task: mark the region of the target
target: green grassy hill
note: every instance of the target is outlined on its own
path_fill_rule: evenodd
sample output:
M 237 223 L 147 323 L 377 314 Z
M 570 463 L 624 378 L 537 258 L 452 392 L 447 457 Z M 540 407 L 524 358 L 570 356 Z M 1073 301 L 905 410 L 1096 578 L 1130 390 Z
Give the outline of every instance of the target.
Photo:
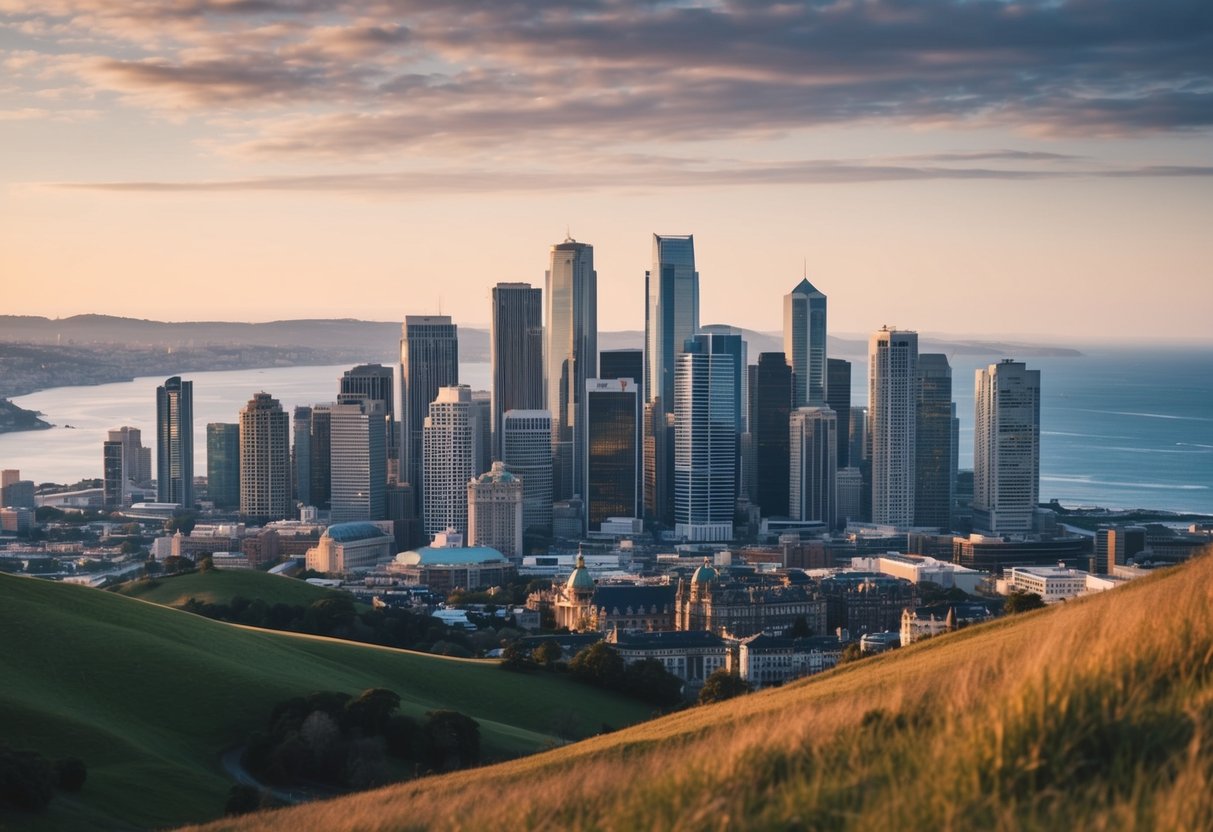
M 201 602 L 216 604 L 230 604 L 234 598 L 259 599 L 269 604 L 307 605 L 327 597 L 349 597 L 343 593 L 311 585 L 302 580 L 251 570 L 228 570 L 212 569 L 204 572 L 193 572 L 159 578 L 152 581 L 138 580 L 121 585 L 116 591 L 121 594 L 168 606 L 183 606 L 191 597 Z
M 104 829 L 162 827 L 219 816 L 231 784 L 220 771 L 219 755 L 262 725 L 276 702 L 322 689 L 356 693 L 370 687 L 388 687 L 402 696 L 402 712 L 416 716 L 437 708 L 454 708 L 479 721 L 486 757 L 509 758 L 556 743 L 556 728 L 590 734 L 606 723 L 619 726 L 645 718 L 649 708 L 549 674 L 520 675 L 502 671 L 493 662 L 459 660 L 330 640 L 236 627 L 112 593 L 0 574 L 0 739 L 14 747 L 35 750 L 49 757 L 78 756 L 88 763 L 88 781 L 79 796 L 57 794 L 46 815 L 0 815 L 0 828 Z
M 681 713 L 541 755 L 334 800 L 219 822 L 212 829 L 236 830 L 555 829 L 945 829 L 949 830 L 1130 829 L 1200 830 L 1213 828 L 1213 555 L 1100 595 L 936 638 L 789 686 Z

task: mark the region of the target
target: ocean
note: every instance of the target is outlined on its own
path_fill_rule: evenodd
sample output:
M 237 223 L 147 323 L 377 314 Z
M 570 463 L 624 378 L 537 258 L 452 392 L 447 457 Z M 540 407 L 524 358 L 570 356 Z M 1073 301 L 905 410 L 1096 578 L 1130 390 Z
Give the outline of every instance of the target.
M 1158 509 L 1213 514 L 1213 348 L 1125 350 L 1085 349 L 1082 357 L 1025 358 L 1028 368 L 1041 369 L 1041 500 L 1058 499 L 1063 505 Z M 144 445 L 154 445 L 155 389 L 164 379 L 147 377 L 123 383 L 51 389 L 13 399 L 19 406 L 42 412 L 56 427 L 51 430 L 0 435 L 0 468 L 17 468 L 27 480 L 68 483 L 102 475 L 102 445 L 108 430 L 127 424 L 142 429 Z M 345 365 L 189 373 L 182 376 L 194 382 L 195 473 L 206 474 L 205 425 L 210 422 L 237 422 L 239 410 L 255 392 L 268 391 L 289 412 L 294 406 L 334 400 Z M 972 467 L 974 369 L 998 359 L 952 355 L 953 393 L 961 426 L 960 467 Z M 490 373 L 486 363 L 461 364 L 461 379 L 475 389 L 488 389 Z M 852 403 L 862 404 L 867 398 L 865 362 L 845 355 L 852 362 Z

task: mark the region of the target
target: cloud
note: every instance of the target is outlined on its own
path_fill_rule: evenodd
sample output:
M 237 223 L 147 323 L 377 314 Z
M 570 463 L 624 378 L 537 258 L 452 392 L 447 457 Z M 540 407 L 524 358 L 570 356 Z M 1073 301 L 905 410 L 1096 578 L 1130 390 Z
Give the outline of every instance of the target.
M 833 0 L 829 2 L 613 0 L 503 0 L 384 0 L 326 3 L 315 0 L 38 0 L 0 0 L 2 21 L 32 31 L 28 42 L 56 60 L 56 37 L 76 44 L 61 65 L 94 89 L 116 93 L 132 106 L 199 114 L 248 112 L 247 123 L 226 137 L 241 152 L 254 155 L 351 156 L 536 146 L 556 148 L 783 135 L 818 126 L 868 124 L 1014 127 L 1036 134 L 1091 137 L 1207 130 L 1213 123 L 1213 9 L 1207 0 L 1012 0 Z

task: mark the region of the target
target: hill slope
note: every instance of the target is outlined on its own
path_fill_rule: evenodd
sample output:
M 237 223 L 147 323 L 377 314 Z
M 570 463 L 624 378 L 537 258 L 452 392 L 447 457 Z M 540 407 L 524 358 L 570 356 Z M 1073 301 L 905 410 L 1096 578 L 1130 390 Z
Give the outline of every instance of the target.
M 79 756 L 89 765 L 88 783 L 78 797 L 58 795 L 43 816 L 0 815 L 0 829 L 18 824 L 51 829 L 108 829 L 179 824 L 219 816 L 231 782 L 220 772 L 219 755 L 262 725 L 276 702 L 322 689 L 356 693 L 370 687 L 388 687 L 402 696 L 402 711 L 415 716 L 436 708 L 456 708 L 479 721 L 486 756 L 508 758 L 556 743 L 555 728 L 573 727 L 583 735 L 599 730 L 603 722 L 618 726 L 645 718 L 650 709 L 549 674 L 521 675 L 501 671 L 493 662 L 452 659 L 337 641 L 241 628 L 97 590 L 0 574 L 0 739 L 14 747 L 31 749 L 50 757 Z
M 349 597 L 346 593 L 315 586 L 300 580 L 252 570 L 230 570 L 213 569 L 203 572 L 199 571 L 164 577 L 153 581 L 137 580 L 122 585 L 115 590 L 120 594 L 167 606 L 180 607 L 192 598 L 202 602 L 216 604 L 230 604 L 234 598 L 259 599 L 269 604 L 306 605 L 325 598 L 338 598 Z
M 790 686 L 675 715 L 534 757 L 346 798 L 217 823 L 212 829 L 279 830 L 445 828 L 678 829 L 730 828 L 923 829 L 1213 829 L 1213 556 L 1204 556 L 1188 565 L 1092 598 L 951 634 Z

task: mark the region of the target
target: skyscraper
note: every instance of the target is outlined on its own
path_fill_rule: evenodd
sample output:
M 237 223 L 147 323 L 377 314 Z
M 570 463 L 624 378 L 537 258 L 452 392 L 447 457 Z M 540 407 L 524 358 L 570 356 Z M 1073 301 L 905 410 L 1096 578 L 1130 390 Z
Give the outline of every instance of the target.
M 691 342 L 695 344 L 694 351 L 716 354 L 726 354 L 732 356 L 733 378 L 733 398 L 734 424 L 738 426 L 736 438 L 737 449 L 734 455 L 735 470 L 734 475 L 734 494 L 738 494 L 740 487 L 740 427 L 743 422 L 742 410 L 746 354 L 745 343 L 738 331 L 731 327 L 715 326 L 708 330 L 702 331 L 692 335 L 685 347 L 685 351 L 692 351 Z
M 264 392 L 258 392 L 241 411 L 239 422 L 240 448 L 240 513 L 251 518 L 266 520 L 286 519 L 294 515 L 290 483 L 289 418 L 277 399 Z
M 310 505 L 320 509 L 328 509 L 331 504 L 331 422 L 333 403 L 315 404 L 311 407 L 310 464 Z
M 973 523 L 975 530 L 995 535 L 1031 533 L 1039 491 L 1040 371 L 1027 369 L 1024 363 L 1007 359 L 976 371 L 975 386 L 974 471 Z
M 467 530 L 467 483 L 475 474 L 475 440 L 471 416 L 472 396 L 469 386 L 462 385 L 440 387 L 423 426 L 424 458 L 425 471 L 421 479 L 423 491 L 423 521 L 425 532 L 430 537 L 451 528 L 466 536 Z
M 872 522 L 902 527 L 913 526 L 915 506 L 915 485 L 917 346 L 917 332 L 892 330 L 885 327 L 872 336 L 869 343 L 869 434 L 871 446 L 872 496 Z
M 827 386 L 826 405 L 836 412 L 838 445 L 837 451 L 838 469 L 847 468 L 852 464 L 850 460 L 851 363 L 842 359 L 828 358 L 827 363 Z
M 157 388 L 157 500 L 163 503 L 177 503 L 188 509 L 193 507 L 193 428 L 192 383 L 175 376 L 167 379 L 163 385 Z
M 468 545 L 493 548 L 509 558 L 521 558 L 523 554 L 523 486 L 519 479 L 506 470 L 502 462 L 494 460 L 490 470 L 471 479 L 467 484 Z
M 735 352 L 739 356 L 738 369 L 739 388 L 738 392 L 739 406 L 739 434 L 749 432 L 749 382 L 747 370 L 749 366 L 748 355 L 748 342 L 743 329 L 729 325 L 717 324 L 703 325 L 698 332 L 714 335 L 734 336 L 738 339 L 739 349 Z
M 732 539 L 736 497 L 734 489 L 737 446 L 736 391 L 735 357 L 728 352 L 710 353 L 706 341 L 688 338 L 684 351 L 677 359 L 674 398 L 674 499 L 675 533 L 691 541 L 727 541 Z
M 825 404 L 827 388 L 827 298 L 805 278 L 784 299 L 784 351 L 792 368 L 794 384 L 793 407 Z
M 918 363 L 916 393 L 917 400 L 915 500 L 915 514 L 914 525 L 936 527 L 945 532 L 951 529 L 951 512 L 955 462 L 952 453 L 953 416 L 951 368 L 945 355 L 928 353 L 919 355 Z
M 586 460 L 583 466 L 585 480 L 580 490 L 585 508 L 586 528 L 590 531 L 598 531 L 603 520 L 613 517 L 636 517 L 638 509 L 637 476 L 640 459 L 639 401 L 634 381 L 629 378 L 614 379 L 589 379 L 586 383 Z
M 641 402 L 646 400 L 642 382 L 644 374 L 644 349 L 630 348 L 621 348 L 610 350 L 602 350 L 599 355 L 599 369 L 597 378 L 607 380 L 611 379 L 626 378 L 632 379 L 635 384 Z
M 771 352 L 759 354 L 758 364 L 750 368 L 751 384 L 751 404 L 750 425 L 754 459 L 755 501 L 764 517 L 786 517 L 789 509 L 789 418 L 791 410 L 792 374 L 783 353 Z
M 816 520 L 825 524 L 827 528 L 834 528 L 837 520 L 837 416 L 832 409 L 822 406 L 797 408 L 790 414 L 789 515 L 791 519 L 806 521 Z
M 551 414 L 545 410 L 513 410 L 504 412 L 502 422 L 502 461 L 508 471 L 521 479 L 523 487 L 523 527 L 525 532 L 533 529 L 542 534 L 550 534 L 552 522 L 552 468 L 553 460 L 551 451 L 552 429 Z
M 312 408 L 308 406 L 296 406 L 293 411 L 292 422 L 292 483 L 294 498 L 304 506 L 313 506 L 312 493 L 312 467 L 311 436 Z
M 364 399 L 380 401 L 383 405 L 383 415 L 386 459 L 385 476 L 399 477 L 399 432 L 395 415 L 394 372 L 392 368 L 376 364 L 363 364 L 346 371 L 340 381 L 338 404 L 352 403 Z
M 103 443 L 103 507 L 107 509 L 117 509 L 123 505 L 127 479 L 124 458 L 123 441 L 110 439 Z
M 368 398 L 332 407 L 331 415 L 331 521 L 335 523 L 386 519 L 385 503 L 387 458 L 384 403 L 380 399 Z
M 471 395 L 470 420 L 473 432 L 473 449 L 474 469 L 477 474 L 489 471 L 492 463 L 492 436 L 491 391 L 473 391 Z
M 109 441 L 120 441 L 123 445 L 123 452 L 126 482 L 141 485 L 151 480 L 152 476 L 150 468 L 150 454 L 147 449 L 142 446 L 140 429 L 128 426 L 124 426 L 118 429 L 109 431 L 108 436 Z
M 645 431 L 644 450 L 646 512 L 657 524 L 668 525 L 673 518 L 674 498 L 673 487 L 675 366 L 677 358 L 684 351 L 686 342 L 699 328 L 699 276 L 695 268 L 693 236 L 653 235 L 652 268 L 646 272 L 645 371 L 642 387 L 648 400 L 644 421 Z
M 415 494 L 424 491 L 423 445 L 424 423 L 429 414 L 429 404 L 435 400 L 440 388 L 458 384 L 458 352 L 457 329 L 449 316 L 406 316 L 401 344 L 401 392 L 403 432 L 403 451 L 402 474 L 414 487 Z
M 525 283 L 499 283 L 492 289 L 492 308 L 490 332 L 490 354 L 492 378 L 491 397 L 491 425 L 492 445 L 489 454 L 490 460 L 502 459 L 501 432 L 503 414 L 509 410 L 534 410 L 544 408 L 543 377 L 543 326 L 542 291 Z
M 584 455 L 584 435 L 578 428 L 586 380 L 593 376 L 597 361 L 597 275 L 594 267 L 592 246 L 569 238 L 551 247 L 549 268 L 545 275 L 546 330 L 545 367 L 545 405 L 552 415 L 553 495 L 555 500 L 565 500 L 572 496 L 581 481 L 580 462 Z
M 225 510 L 238 509 L 240 505 L 240 429 L 239 423 L 208 423 L 207 428 L 207 495 L 216 508 Z

